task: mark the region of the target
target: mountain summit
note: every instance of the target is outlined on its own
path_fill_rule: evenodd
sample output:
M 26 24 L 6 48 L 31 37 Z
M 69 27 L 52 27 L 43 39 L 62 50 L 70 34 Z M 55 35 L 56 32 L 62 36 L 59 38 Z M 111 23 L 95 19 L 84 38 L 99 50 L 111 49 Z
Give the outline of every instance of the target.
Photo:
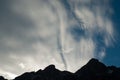
M 93 60 L 92 58 L 89 62 L 76 72 L 76 74 L 83 74 L 83 75 L 91 73 L 92 74 L 96 74 L 97 73 L 101 74 L 105 72 L 107 67 L 102 63 L 98 61 L 98 60 L 93 58 Z
M 50 65 L 43 70 L 41 70 L 41 69 L 36 72 L 27 72 L 19 76 L 12 80 L 120 80 L 120 68 L 118 68 L 114 66 L 107 66 L 100 62 L 96 59 L 92 58 L 94 59 L 92 59 L 85 65 L 80 69 L 74 73 L 72 73 L 68 71 L 61 71 L 55 68 L 55 65 Z M 5 78 L 1 76 L 0 79 L 1 80 L 5 80 L 7 79 L 3 79 Z

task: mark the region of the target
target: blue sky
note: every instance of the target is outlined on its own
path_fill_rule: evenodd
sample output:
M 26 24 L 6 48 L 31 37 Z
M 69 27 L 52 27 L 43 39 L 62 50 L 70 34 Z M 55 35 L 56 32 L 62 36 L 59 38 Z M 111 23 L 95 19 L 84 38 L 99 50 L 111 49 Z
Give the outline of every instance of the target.
M 113 0 L 111 4 L 112 4 L 112 7 L 114 11 L 114 13 L 111 18 L 112 18 L 113 24 L 114 22 L 114 27 L 115 27 L 117 35 L 116 34 L 114 45 L 112 47 L 108 48 L 107 49 L 107 53 L 108 53 L 104 59 L 103 62 L 104 62 L 108 65 L 114 65 L 118 67 L 120 67 L 120 62 L 119 64 L 120 60 L 120 5 L 119 7 L 120 1 L 118 0 Z
M 23 73 L 27 71 L 35 71 L 39 69 L 43 69 L 50 64 L 55 64 L 57 69 L 64 70 L 68 70 L 74 72 L 84 65 L 92 58 L 96 58 L 98 59 L 107 65 L 111 65 L 120 66 L 119 60 L 120 54 L 119 55 L 120 51 L 119 52 L 120 46 L 120 39 L 119 41 L 120 35 L 120 30 L 119 25 L 120 19 L 119 0 L 112 0 L 114 1 L 108 0 L 33 0 L 0 0 L 0 56 L 0 75 L 2 75 L 8 78 L 14 78 L 14 77 Z

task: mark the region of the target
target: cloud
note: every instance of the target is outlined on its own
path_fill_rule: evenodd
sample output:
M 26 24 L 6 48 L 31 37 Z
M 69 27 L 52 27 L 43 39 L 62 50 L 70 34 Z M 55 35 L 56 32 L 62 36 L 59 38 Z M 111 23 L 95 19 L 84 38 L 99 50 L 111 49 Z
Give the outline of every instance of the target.
M 10 72 L 5 72 L 7 71 L 0 70 L 0 75 L 2 75 L 6 77 L 7 78 L 12 79 L 18 75 L 16 75 Z
M 111 19 L 105 14 L 111 15 L 111 8 L 109 4 L 110 2 L 107 0 L 96 1 L 92 0 L 60 0 L 56 1 L 56 0 L 51 1 L 45 0 L 24 0 L 16 1 L 12 0 L 11 2 L 7 2 L 1 1 L 4 5 L 0 5 L 1 6 L 0 21 L 0 55 L 0 63 L 1 69 L 0 73 L 5 73 L 7 72 L 11 74 L 18 75 L 26 71 L 37 70 L 41 68 L 42 69 L 49 65 L 50 64 L 55 64 L 58 69 L 64 70 L 66 66 L 68 68 L 67 69 L 74 72 L 87 62 L 90 58 L 95 57 L 101 59 L 105 58 L 105 49 L 111 45 L 112 41 L 114 38 L 114 30 Z

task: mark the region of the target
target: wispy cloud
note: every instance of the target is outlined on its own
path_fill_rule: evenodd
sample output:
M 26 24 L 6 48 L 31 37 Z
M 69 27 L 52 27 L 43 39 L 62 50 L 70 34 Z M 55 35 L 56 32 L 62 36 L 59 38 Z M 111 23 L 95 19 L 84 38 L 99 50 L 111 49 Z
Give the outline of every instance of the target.
M 34 70 L 38 70 L 40 68 L 44 69 L 43 68 L 50 64 L 55 64 L 57 68 L 64 70 L 66 66 L 68 68 L 67 69 L 74 72 L 87 62 L 90 58 L 95 57 L 100 59 L 104 58 L 106 54 L 105 49 L 111 45 L 114 38 L 114 30 L 112 22 L 110 18 L 109 17 L 111 14 L 112 10 L 109 4 L 111 2 L 108 0 L 102 0 L 98 1 L 90 0 L 54 0 L 50 1 L 46 0 L 22 0 L 16 1 L 12 0 L 11 2 L 7 2 L 1 1 L 0 3 L 4 3 L 6 5 L 1 5 L 2 9 L 2 13 L 0 13 L 0 46 L 0 64 L 2 70 L 3 70 L 1 73 L 6 72 L 17 75 L 22 73 L 26 71 Z

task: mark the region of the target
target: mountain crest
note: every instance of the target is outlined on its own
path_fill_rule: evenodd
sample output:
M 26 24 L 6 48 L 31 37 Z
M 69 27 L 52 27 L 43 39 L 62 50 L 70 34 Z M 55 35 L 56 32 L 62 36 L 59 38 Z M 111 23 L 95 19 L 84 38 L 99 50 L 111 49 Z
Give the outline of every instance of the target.
M 106 72 L 106 68 L 107 68 L 103 63 L 99 62 L 99 60 L 92 58 L 89 62 L 76 72 L 76 74 L 84 75 L 93 74 L 97 74 L 95 73 L 99 74 L 98 73 L 102 74 L 102 73 Z
M 80 69 L 74 73 L 73 73 L 66 71 L 61 71 L 55 68 L 55 65 L 51 64 L 53 65 L 50 65 L 43 70 L 41 70 L 41 69 L 36 72 L 27 72 L 19 76 L 12 80 L 120 80 L 120 68 L 118 68 L 114 66 L 107 66 L 100 62 L 99 61 L 99 60 L 92 58 L 89 62 Z M 3 79 L 5 78 L 1 76 L 0 79 L 1 80 L 5 80 L 7 79 Z
M 52 64 L 50 65 L 44 69 L 45 71 L 50 70 L 55 70 L 55 68 L 56 70 L 55 65 Z

